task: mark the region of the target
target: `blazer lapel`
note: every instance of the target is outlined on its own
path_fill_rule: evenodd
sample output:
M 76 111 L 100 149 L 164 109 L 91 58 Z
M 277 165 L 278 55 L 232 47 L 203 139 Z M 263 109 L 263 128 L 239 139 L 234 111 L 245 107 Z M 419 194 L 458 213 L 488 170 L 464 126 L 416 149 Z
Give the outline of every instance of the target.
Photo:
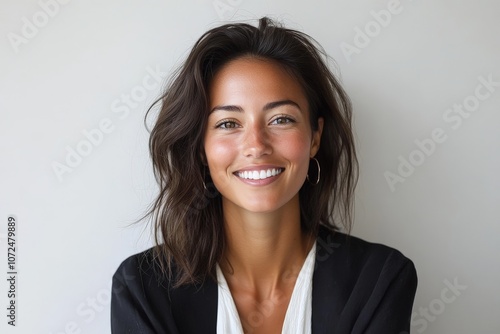
M 332 333 L 338 324 L 339 316 L 342 312 L 339 300 L 340 297 L 338 293 L 339 285 L 335 278 L 335 267 L 336 259 L 340 258 L 338 253 L 342 251 L 341 242 L 341 237 L 343 234 L 335 232 L 321 225 L 317 240 L 316 261 L 313 276 L 312 305 L 312 334 Z

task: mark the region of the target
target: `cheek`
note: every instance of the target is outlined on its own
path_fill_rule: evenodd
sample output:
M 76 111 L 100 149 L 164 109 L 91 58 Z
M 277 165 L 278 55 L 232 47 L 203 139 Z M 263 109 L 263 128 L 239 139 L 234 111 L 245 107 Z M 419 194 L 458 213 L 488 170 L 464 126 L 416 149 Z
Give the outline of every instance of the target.
M 310 155 L 310 140 L 308 136 L 302 133 L 292 136 L 288 136 L 284 141 L 282 145 L 279 146 L 282 148 L 282 153 L 288 157 L 288 159 L 292 161 L 296 164 L 301 166 L 304 165 L 308 166 Z
M 236 152 L 234 142 L 228 139 L 220 138 L 215 138 L 206 138 L 205 143 L 205 153 L 207 158 L 207 162 L 212 176 L 213 177 L 222 173 L 225 174 L 227 168 L 233 160 Z

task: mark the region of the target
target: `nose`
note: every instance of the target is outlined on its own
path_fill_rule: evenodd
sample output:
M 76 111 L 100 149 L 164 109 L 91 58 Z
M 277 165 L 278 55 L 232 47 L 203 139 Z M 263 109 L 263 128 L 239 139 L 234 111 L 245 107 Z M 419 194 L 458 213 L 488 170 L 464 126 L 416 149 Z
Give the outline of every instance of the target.
M 264 126 L 254 125 L 245 129 L 245 135 L 243 139 L 243 154 L 247 157 L 258 158 L 272 153 L 272 149 L 269 136 Z

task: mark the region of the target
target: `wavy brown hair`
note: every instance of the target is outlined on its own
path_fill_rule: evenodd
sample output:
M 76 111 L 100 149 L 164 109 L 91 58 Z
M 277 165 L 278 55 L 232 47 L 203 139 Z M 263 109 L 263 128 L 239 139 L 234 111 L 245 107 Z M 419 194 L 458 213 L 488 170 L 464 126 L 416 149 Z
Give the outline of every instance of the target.
M 309 105 L 311 130 L 317 130 L 319 116 L 325 120 L 319 151 L 316 156 L 321 167 L 321 178 L 319 184 L 315 185 L 305 182 L 299 193 L 301 211 L 301 224 L 304 232 L 316 234 L 321 223 L 350 231 L 353 208 L 353 195 L 358 175 L 358 168 L 351 123 L 352 114 L 350 101 L 340 84 L 328 67 L 328 56 L 315 40 L 301 32 L 285 28 L 265 16 L 260 19 L 257 27 L 244 23 L 231 23 L 207 31 L 194 45 L 188 57 L 172 76 L 162 97 L 156 102 L 162 105 L 150 135 L 149 146 L 155 175 L 161 191 L 146 215 L 152 216 L 156 246 L 155 251 L 164 272 L 169 274 L 176 273 L 174 279 L 175 285 L 202 283 L 206 278 L 215 278 L 215 264 L 221 260 L 225 243 L 221 198 L 210 179 L 204 159 L 203 142 L 209 110 L 209 86 L 213 77 L 224 64 L 239 57 L 255 57 L 274 61 L 292 74 L 304 89 Z

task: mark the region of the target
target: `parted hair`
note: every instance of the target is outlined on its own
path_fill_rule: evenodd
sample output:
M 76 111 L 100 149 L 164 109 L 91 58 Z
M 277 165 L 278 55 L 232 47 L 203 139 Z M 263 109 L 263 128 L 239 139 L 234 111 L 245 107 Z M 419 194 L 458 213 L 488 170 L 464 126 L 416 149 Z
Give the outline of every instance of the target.
M 325 119 L 319 150 L 315 156 L 321 167 L 320 182 L 316 185 L 305 181 L 299 192 L 302 231 L 316 235 L 321 224 L 350 231 L 353 215 L 353 197 L 358 175 L 358 166 L 352 128 L 352 110 L 349 98 L 328 66 L 328 56 L 319 44 L 307 34 L 285 27 L 266 17 L 262 17 L 256 27 L 246 23 L 232 23 L 213 28 L 202 35 L 193 46 L 187 58 L 171 77 L 164 93 L 147 112 L 146 119 L 156 103 L 161 107 L 150 134 L 149 145 L 155 177 L 159 186 L 159 193 L 147 212 L 153 224 L 156 256 L 164 274 L 172 275 L 176 286 L 201 283 L 207 279 L 215 279 L 215 265 L 221 260 L 225 245 L 222 200 L 211 180 L 204 158 L 204 138 L 209 111 L 209 87 L 212 79 L 219 69 L 227 63 L 240 57 L 252 57 L 272 61 L 285 69 L 300 83 L 308 100 L 311 129 L 317 130 L 319 117 Z M 310 165 L 311 174 L 315 175 L 316 165 L 313 161 Z

